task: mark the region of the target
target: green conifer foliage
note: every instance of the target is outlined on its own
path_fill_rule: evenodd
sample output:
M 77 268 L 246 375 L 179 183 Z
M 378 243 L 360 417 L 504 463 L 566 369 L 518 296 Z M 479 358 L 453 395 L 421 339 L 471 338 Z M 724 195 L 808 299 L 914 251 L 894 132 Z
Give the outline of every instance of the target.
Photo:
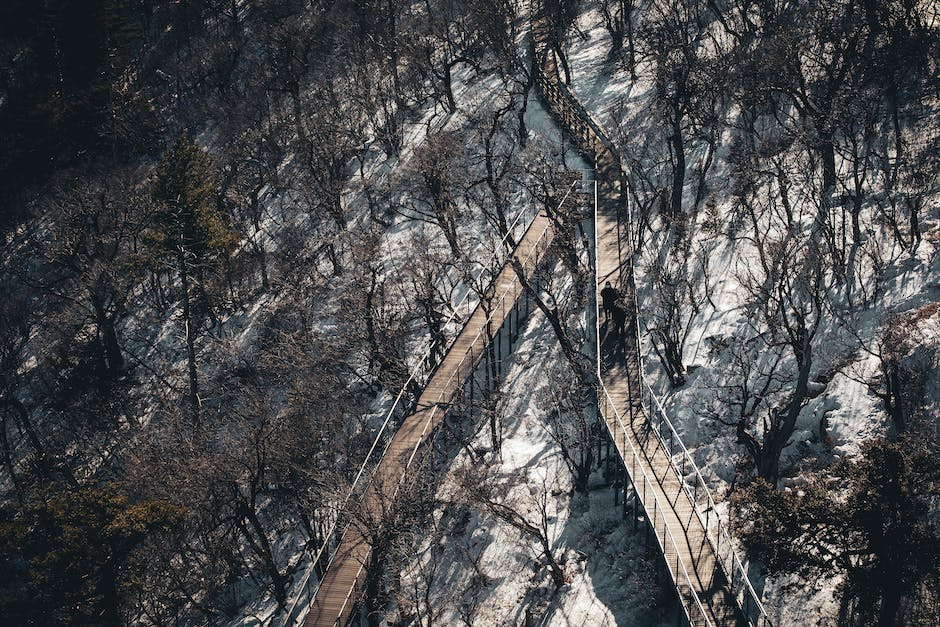
M 152 247 L 157 254 L 165 253 L 174 257 L 180 285 L 183 325 L 187 348 L 190 407 L 190 418 L 194 428 L 199 430 L 201 402 L 199 395 L 197 356 L 195 341 L 200 325 L 194 311 L 193 295 L 199 296 L 203 312 L 211 312 L 207 286 L 208 271 L 216 268 L 234 248 L 238 238 L 218 207 L 218 183 L 211 156 L 185 135 L 181 135 L 174 143 L 157 167 L 154 177 L 153 197 L 157 202 L 153 228 L 150 235 Z
M 179 528 L 187 513 L 182 507 L 160 500 L 131 501 L 111 483 L 100 487 L 87 487 L 71 491 L 55 492 L 49 487 L 41 489 L 15 513 L 6 508 L 0 519 L 0 544 L 4 554 L 18 557 L 4 560 L 6 575 L 28 581 L 25 587 L 8 588 L 11 594 L 0 596 L 0 614 L 12 624 L 86 624 L 113 625 L 121 623 L 121 599 L 128 593 L 134 579 L 125 569 L 128 557 L 149 538 Z
M 175 142 L 156 168 L 153 195 L 160 205 L 155 218 L 157 227 L 153 241 L 169 252 L 183 252 L 195 262 L 202 264 L 216 261 L 234 248 L 236 241 L 235 235 L 217 206 L 218 183 L 211 156 L 186 135 L 182 135 Z

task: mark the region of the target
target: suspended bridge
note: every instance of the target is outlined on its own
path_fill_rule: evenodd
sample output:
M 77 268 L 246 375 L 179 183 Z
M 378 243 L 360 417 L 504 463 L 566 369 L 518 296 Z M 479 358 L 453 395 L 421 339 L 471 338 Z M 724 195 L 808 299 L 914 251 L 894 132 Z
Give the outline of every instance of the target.
M 531 20 L 536 61 L 537 83 L 554 117 L 574 140 L 583 156 L 595 165 L 597 183 L 594 221 L 596 290 L 610 280 L 627 302 L 627 319 L 631 321 L 623 339 L 597 315 L 599 410 L 622 460 L 677 591 L 687 622 L 692 625 L 770 625 L 765 611 L 721 521 L 703 478 L 662 408 L 643 379 L 639 324 L 641 313 L 637 305 L 630 220 L 622 161 L 618 150 L 561 79 L 556 58 L 557 41 L 548 16 L 538 9 Z
M 498 343 L 498 353 L 508 350 L 514 319 L 516 330 L 531 306 L 518 274 L 532 278 L 554 238 L 553 223 L 543 208 L 528 225 L 487 290 L 468 314 L 463 327 L 432 372 L 427 373 L 427 382 L 412 410 L 405 409 L 406 415 L 400 419 L 396 417 L 405 405 L 406 390 L 414 380 L 422 378 L 419 367 L 405 385 L 389 413 L 386 425 L 393 421 L 399 424 L 382 452 L 376 450 L 381 439 L 381 432 L 367 458 L 378 456 L 379 460 L 371 470 L 364 464 L 342 509 L 358 507 L 357 520 L 336 521 L 320 552 L 329 551 L 332 556 L 318 555 L 313 562 L 327 561 L 325 571 L 317 585 L 315 573 L 308 573 L 308 585 L 316 587 L 304 621 L 306 625 L 345 625 L 351 621 L 363 588 L 366 567 L 372 550 L 369 533 L 362 521 L 377 521 L 388 511 L 422 447 L 435 431 L 488 350 Z M 572 181 L 554 209 L 567 212 L 566 204 L 579 202 L 578 181 Z M 288 624 L 294 624 L 304 608 L 296 604 L 288 614 Z M 516 241 L 509 232 L 503 242 Z

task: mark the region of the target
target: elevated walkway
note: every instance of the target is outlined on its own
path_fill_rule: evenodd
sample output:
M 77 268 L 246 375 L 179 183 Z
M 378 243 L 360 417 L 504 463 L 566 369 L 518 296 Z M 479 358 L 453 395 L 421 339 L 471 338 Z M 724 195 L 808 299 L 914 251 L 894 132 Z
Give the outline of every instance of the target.
M 673 581 L 688 624 L 699 626 L 771 625 L 751 583 L 694 462 L 643 379 L 631 241 L 620 153 L 562 82 L 548 42 L 548 23 L 539 12 L 531 18 L 537 70 L 536 83 L 554 116 L 574 139 L 584 157 L 595 164 L 595 263 L 597 290 L 608 280 L 616 285 L 628 304 L 628 327 L 622 338 L 598 316 L 597 338 L 598 346 L 599 411 L 628 473 Z M 417 401 L 383 448 L 380 432 L 340 512 L 358 503 L 360 520 L 377 520 L 387 511 L 411 469 L 419 450 L 443 420 L 446 410 L 477 367 L 497 329 L 516 311 L 523 292 L 514 264 L 527 275 L 537 268 L 554 237 L 551 221 L 543 210 L 534 218 L 484 296 L 427 381 Z M 313 564 L 307 587 L 288 615 L 287 624 L 294 624 L 309 604 L 304 623 L 310 626 L 347 625 L 363 590 L 365 571 L 372 549 L 368 530 L 343 515 L 335 522 Z M 402 415 L 403 390 L 388 416 Z M 561 202 L 574 202 L 574 184 Z
M 514 264 L 527 276 L 537 268 L 554 238 L 552 223 L 543 208 L 531 222 L 502 268 L 427 382 L 413 412 L 402 420 L 368 480 L 361 476 L 355 481 L 363 487 L 352 492 L 347 502 L 347 508 L 358 499 L 360 509 L 359 520 L 378 520 L 386 512 L 406 478 L 420 448 L 440 424 L 449 406 L 467 380 L 473 374 L 494 336 L 493 330 L 501 327 L 514 310 L 518 312 L 518 305 L 524 293 Z M 307 626 L 344 625 L 348 623 L 361 594 L 371 549 L 369 531 L 360 524 L 349 522 L 343 530 L 337 529 L 337 547 L 316 590 L 305 620 Z M 576 201 L 576 182 L 571 184 L 559 206 Z
M 651 531 L 663 555 L 688 622 L 697 626 L 770 625 L 763 607 L 733 549 L 731 538 L 723 527 L 707 487 L 694 462 L 643 379 L 630 224 L 621 155 L 561 79 L 550 38 L 552 30 L 546 16 L 538 10 L 531 16 L 538 86 L 548 104 L 549 110 L 574 140 L 585 158 L 596 165 L 595 253 L 596 292 L 609 280 L 627 301 L 627 330 L 621 338 L 611 324 L 601 322 L 601 310 L 597 311 L 599 410 L 632 482 Z

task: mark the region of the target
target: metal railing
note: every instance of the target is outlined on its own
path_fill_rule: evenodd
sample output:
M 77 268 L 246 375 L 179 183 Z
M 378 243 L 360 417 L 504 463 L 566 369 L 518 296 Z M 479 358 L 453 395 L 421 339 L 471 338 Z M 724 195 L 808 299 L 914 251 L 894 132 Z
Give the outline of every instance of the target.
M 732 595 L 750 624 L 759 627 L 768 627 L 772 625 L 764 607 L 747 574 L 746 569 L 734 550 L 732 537 L 722 522 L 715 503 L 699 469 L 649 385 L 644 382 L 641 401 L 646 409 L 647 420 L 659 443 L 670 460 L 670 465 L 691 502 L 701 525 L 718 561 L 728 580 Z M 680 461 L 676 463 L 676 455 Z
M 597 350 L 596 363 L 596 372 L 599 388 L 598 392 L 599 412 L 630 476 L 636 497 L 642 506 L 651 531 L 659 545 L 687 619 L 690 625 L 712 625 L 680 554 L 679 548 L 671 531 L 667 526 L 663 508 L 649 477 L 623 421 L 603 381 L 602 362 L 603 358 L 600 325 L 600 310 L 595 300 L 595 334 Z M 597 199 L 595 182 L 594 224 L 597 225 Z M 595 254 L 598 249 L 597 232 L 595 227 L 593 241 Z M 628 382 L 629 400 L 632 409 L 632 382 Z M 597 285 L 597 265 L 595 257 L 593 282 Z M 635 358 L 639 359 L 639 335 L 636 339 L 637 354 Z M 657 477 L 655 483 L 659 489 L 665 491 Z M 674 564 L 668 553 L 672 549 Z M 651 506 L 648 493 L 653 497 Z
M 546 76 L 541 64 L 536 64 L 536 81 L 546 99 L 551 104 L 560 105 L 557 112 L 567 129 L 573 133 L 582 142 L 581 149 L 589 153 L 592 159 L 596 160 L 600 148 L 606 149 L 615 157 L 617 164 L 621 163 L 619 153 L 603 132 L 600 126 L 584 108 L 566 85 L 560 81 L 557 72 L 557 67 L 553 77 Z
M 666 512 L 673 509 L 664 507 L 657 494 L 657 489 L 662 489 L 659 480 L 648 476 L 639 453 L 633 445 L 632 438 L 627 435 L 628 426 L 624 423 L 606 387 L 600 382 L 599 410 L 604 419 L 611 437 L 621 454 L 625 465 L 629 471 L 635 492 L 643 507 L 650 530 L 657 540 L 690 625 L 713 625 L 696 591 L 691 577 L 680 555 L 680 549 L 666 521 Z
M 392 441 L 392 437 L 386 437 L 389 425 L 403 419 L 410 412 L 410 403 L 403 402 L 413 381 L 428 381 L 434 369 L 430 362 L 437 340 L 431 339 L 427 342 L 423 355 L 411 371 L 387 413 L 386 417 L 341 504 L 329 512 L 329 528 L 320 547 L 308 566 L 284 620 L 283 625 L 291 625 L 302 619 L 311 604 L 320 584 L 321 577 L 313 577 L 323 560 L 327 559 L 326 565 L 321 568 L 324 573 L 330 566 L 343 536 L 348 528 L 349 522 L 341 517 L 354 497 L 368 482 L 362 479 L 383 439 L 385 444 L 378 459 L 382 459 Z M 528 212 L 522 211 L 514 220 L 500 241 L 498 252 L 505 252 L 505 246 L 510 236 L 520 245 L 538 215 L 538 211 L 519 234 L 521 219 Z M 473 293 L 468 284 L 466 292 L 456 305 L 451 308 L 453 312 L 443 327 L 445 328 L 456 319 L 461 308 L 466 307 L 466 321 L 471 319 L 470 299 Z M 473 348 L 483 331 L 482 327 L 468 349 L 471 359 L 478 359 L 483 354 L 473 354 Z M 494 283 L 514 255 L 514 251 L 506 254 L 500 270 L 493 278 Z M 457 333 L 449 339 L 442 353 L 446 355 L 461 334 Z M 577 182 L 573 182 L 560 203 L 559 208 L 566 202 Z M 551 225 L 549 224 L 536 238 L 536 247 L 540 244 Z M 455 375 L 461 373 L 467 356 L 465 353 L 458 365 Z M 479 281 L 487 267 L 483 266 L 474 280 Z M 491 321 L 496 312 L 495 306 L 486 320 L 486 325 Z M 436 404 L 429 416 L 430 421 L 437 409 Z M 417 445 L 408 462 L 409 466 L 417 450 Z M 523 260 L 523 265 L 528 262 L 532 252 Z M 361 567 L 356 576 L 357 582 L 362 571 Z M 500 300 L 504 308 L 505 293 Z M 475 307 L 481 305 L 478 298 Z M 423 441 L 425 432 L 418 441 Z
M 750 625 L 757 627 L 767 627 L 772 625 L 741 561 L 734 550 L 732 537 L 722 522 L 714 501 L 697 465 L 685 446 L 652 390 L 644 380 L 643 360 L 640 348 L 641 336 L 639 322 L 640 314 L 631 262 L 627 279 L 633 292 L 635 351 L 641 407 L 645 405 L 647 419 L 660 445 L 667 454 L 669 465 L 687 494 L 717 560 L 729 583 L 732 596 Z M 548 61 L 547 50 L 536 42 L 536 81 L 554 113 L 568 130 L 580 141 L 581 149 L 596 161 L 600 149 L 607 150 L 616 164 L 618 176 L 623 174 L 621 156 L 597 123 L 560 79 L 556 64 L 551 60 L 551 72 L 546 72 L 543 67 Z M 598 379 L 601 374 L 600 334 L 598 325 Z M 608 401 L 609 395 L 601 380 L 601 385 Z M 629 382 L 629 390 L 633 394 L 633 382 Z M 680 452 L 678 464 L 674 458 Z M 595 225 L 597 203 L 595 199 Z M 597 244 L 595 230 L 595 252 Z
M 394 499 L 405 480 L 408 470 L 436 420 L 442 405 L 446 405 L 454 391 L 473 374 L 487 347 L 487 337 L 485 333 L 489 325 L 498 315 L 500 320 L 505 320 L 517 304 L 524 289 L 519 281 L 515 280 L 510 287 L 492 297 L 497 301 L 495 306 L 491 300 L 489 313 L 465 351 L 457 365 L 444 384 L 438 398 L 432 405 L 419 437 L 416 441 L 407 461 L 404 465 L 402 475 L 398 479 L 391 498 Z M 524 271 L 529 265 L 536 266 L 550 243 L 545 236 L 553 229 L 551 221 L 546 221 L 545 226 L 534 241 L 531 248 L 521 261 L 513 256 L 513 260 L 518 261 Z M 353 584 L 347 593 L 340 614 L 344 612 L 356 589 L 365 567 L 364 563 L 360 565 Z M 577 182 L 574 182 L 559 204 L 560 209 L 567 200 Z M 390 439 L 382 455 L 383 459 L 391 443 Z M 507 312 L 507 302 L 513 303 Z

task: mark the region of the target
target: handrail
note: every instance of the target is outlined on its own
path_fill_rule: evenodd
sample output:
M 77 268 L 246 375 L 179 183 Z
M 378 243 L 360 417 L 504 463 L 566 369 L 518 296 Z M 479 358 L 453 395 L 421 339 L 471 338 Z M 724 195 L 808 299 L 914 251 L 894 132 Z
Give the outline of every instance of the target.
M 756 622 L 752 620 L 746 607 L 742 607 L 749 622 L 758 625 L 770 625 L 765 609 L 748 576 L 741 561 L 733 547 L 733 539 L 723 524 L 715 503 L 697 465 L 685 446 L 650 386 L 644 380 L 644 386 L 649 398 L 649 405 L 660 418 L 658 426 L 648 411 L 648 418 L 651 428 L 656 432 L 660 445 L 667 451 L 666 440 L 660 429 L 663 422 L 668 426 L 670 435 L 668 450 L 670 465 L 688 496 L 705 531 L 707 539 L 712 546 L 719 563 L 733 585 L 734 580 L 733 576 L 736 572 L 741 574 L 740 581 L 746 589 L 745 604 L 753 602 L 758 613 Z M 684 472 L 686 459 L 689 463 L 697 480 L 691 491 L 686 483 Z M 680 471 L 673 460 L 672 441 L 677 442 L 684 461 Z M 702 512 L 698 505 L 698 488 L 700 484 L 709 506 Z M 727 557 L 723 560 L 721 552 L 722 536 L 729 551 Z M 709 519 L 714 516 L 715 540 L 709 533 Z
M 633 292 L 634 318 L 639 381 L 640 402 L 642 407 L 644 387 L 649 396 L 647 417 L 664 451 L 668 451 L 669 464 L 687 495 L 711 545 L 719 565 L 730 582 L 733 597 L 740 606 L 748 622 L 759 627 L 771 624 L 759 596 L 754 589 L 741 560 L 734 550 L 732 538 L 723 524 L 710 491 L 696 463 L 689 453 L 653 391 L 644 379 L 643 361 L 640 349 L 640 312 L 632 270 L 628 278 Z M 544 71 L 548 61 L 548 51 L 541 41 L 535 45 L 537 82 L 550 103 L 563 109 L 568 108 L 569 114 L 558 113 L 565 125 L 574 126 L 581 123 L 575 135 L 588 145 L 596 162 L 598 144 L 604 147 L 615 161 L 619 172 L 622 173 L 622 157 L 598 124 L 561 80 L 556 62 L 551 62 L 551 77 Z M 691 491 L 685 481 L 685 462 L 691 464 L 696 480 Z M 683 455 L 681 470 L 673 458 L 673 441 L 678 442 Z M 707 499 L 707 506 L 703 513 L 698 504 L 698 492 L 699 484 Z M 601 375 L 600 352 L 599 316 L 595 316 L 598 327 L 598 379 Z M 661 429 L 663 421 L 669 427 L 669 445 Z M 714 516 L 714 540 L 709 532 L 709 522 Z M 723 537 L 728 552 L 724 560 L 721 551 Z M 743 587 L 743 602 L 738 600 L 737 593 Z M 756 619 L 749 610 L 753 607 L 756 611 Z M 660 420 L 658 426 L 653 419 L 654 415 Z M 595 225 L 596 221 L 597 202 L 595 198 Z M 597 234 L 595 228 L 595 251 Z
M 340 510 L 345 510 L 363 474 L 364 470 L 373 454 L 392 416 L 409 385 L 415 378 L 423 362 L 423 358 L 414 369 L 399 393 L 394 403 L 387 413 L 385 422 L 374 440 L 370 449 L 356 477 L 345 498 Z M 309 588 L 309 581 L 315 566 L 328 546 L 330 538 L 336 533 L 339 516 L 333 522 L 329 531 L 324 536 L 326 540 L 321 546 L 311 563 L 300 589 Z M 450 383 L 462 367 L 467 357 L 472 351 L 473 347 L 482 334 L 485 327 L 495 316 L 496 307 L 490 313 L 479 331 L 462 357 L 457 367 L 446 383 Z M 418 449 L 437 410 L 437 406 L 445 396 L 443 390 L 438 398 L 438 402 L 433 407 L 420 437 L 406 465 L 405 470 L 409 468 Z M 533 254 L 537 252 L 538 246 L 545 234 L 552 227 L 549 221 L 536 239 L 523 264 L 527 263 Z M 299 603 L 304 595 L 298 594 L 287 613 L 284 626 L 291 623 Z M 464 296 L 453 309 L 451 317 L 444 323 L 444 327 L 454 319 L 458 310 L 468 298 L 472 291 L 468 288 Z M 527 212 L 522 211 L 516 218 L 499 243 L 505 244 L 509 235 L 513 233 L 520 217 Z M 558 205 L 559 209 L 565 203 L 578 181 L 573 181 L 567 192 Z M 532 226 L 540 212 L 537 212 L 526 228 L 523 234 L 519 239 L 519 244 L 524 239 L 525 235 Z M 497 279 L 499 275 L 514 256 L 511 252 L 499 272 L 495 273 L 493 281 Z M 445 354 L 452 348 L 454 343 L 460 337 L 458 332 L 448 343 Z M 379 459 L 384 458 L 393 439 L 389 438 L 386 442 L 385 446 Z M 309 608 L 318 590 L 320 581 L 307 602 Z M 434 339 L 428 343 L 425 356 L 429 355 L 434 346 Z M 511 289 L 505 289 L 501 295 L 500 304 L 504 304 L 505 297 Z M 339 536 L 340 541 L 351 524 L 347 522 Z M 344 609 L 356 585 L 348 593 L 343 605 Z M 326 569 L 331 566 L 335 557 L 335 552 L 327 562 Z M 364 567 L 361 565 L 354 581 L 358 582 L 359 577 Z M 393 497 L 397 493 L 403 479 L 404 474 L 396 487 Z M 476 277 L 477 280 L 487 268 L 483 267 Z M 468 321 L 472 314 L 467 317 Z
M 393 500 L 396 496 L 415 457 L 427 434 L 441 403 L 445 400 L 449 384 L 456 378 L 466 378 L 470 372 L 461 375 L 461 370 L 468 356 L 473 359 L 473 348 L 483 335 L 484 331 L 496 315 L 499 307 L 505 307 L 507 295 L 512 291 L 515 300 L 521 294 L 519 282 L 513 282 L 512 286 L 505 289 L 499 294 L 498 305 L 492 308 L 475 336 L 470 342 L 457 366 L 448 378 L 431 409 L 422 429 L 421 435 L 417 440 L 403 469 L 402 475 L 398 480 L 392 495 Z M 533 256 L 540 254 L 539 247 L 543 238 L 554 227 L 549 220 L 533 243 L 531 249 L 521 263 L 523 268 Z M 359 578 L 365 567 L 361 564 L 346 596 L 340 614 L 344 611 L 358 583 Z M 564 205 L 578 181 L 574 181 L 559 204 L 559 209 Z M 391 443 L 390 440 L 382 454 L 383 459 Z
M 337 511 L 344 511 L 392 418 L 412 382 L 416 381 L 439 339 L 433 337 L 426 341 L 426 346 L 422 355 L 412 368 L 407 379 L 400 389 L 369 449 L 354 479 Z M 329 529 L 323 536 L 323 541 L 317 552 L 311 560 L 301 583 L 297 586 L 300 590 L 287 610 L 284 625 L 290 624 L 304 597 L 303 590 L 309 591 L 309 581 L 324 552 L 329 550 L 330 541 L 336 531 L 339 515 L 333 518 Z M 465 302 L 469 312 L 469 299 L 473 292 L 469 284 L 464 294 L 452 308 L 452 312 L 441 328 L 446 328 L 456 317 Z M 498 251 L 503 251 L 510 235 L 514 234 L 518 224 L 527 211 L 523 210 L 516 216 L 499 242 Z M 443 351 L 445 355 L 459 336 L 458 332 L 448 343 Z M 478 281 L 488 267 L 482 265 L 473 282 Z M 327 570 L 332 563 L 333 556 L 331 556 L 326 565 Z M 528 230 L 538 213 L 536 212 L 526 229 Z
M 598 387 L 603 394 L 603 399 L 609 406 L 624 433 L 624 442 L 628 444 L 633 455 L 632 461 L 634 489 L 637 498 L 643 506 L 648 521 L 656 519 L 655 515 L 651 518 L 646 502 L 639 498 L 640 491 L 636 489 L 636 462 L 638 455 L 632 442 L 626 435 L 626 428 L 618 412 L 602 379 L 601 360 L 600 311 L 595 302 L 595 328 L 597 352 L 596 358 Z M 679 550 L 674 538 L 665 523 L 664 527 L 668 532 L 677 557 L 677 566 L 681 564 L 689 590 L 706 624 L 712 624 L 705 611 L 692 583 L 684 563 L 678 559 Z M 664 557 L 678 593 L 679 589 L 678 573 L 673 571 L 666 556 L 665 546 L 659 539 L 658 534 L 654 532 Z M 597 218 L 598 205 L 597 200 L 597 184 L 595 180 L 594 222 L 595 226 L 593 235 L 595 255 L 598 249 Z M 603 411 L 603 407 L 599 406 L 599 411 L 604 420 L 605 425 L 616 446 L 617 440 Z M 691 606 L 682 605 L 690 625 L 693 625 Z M 646 471 L 640 463 L 640 469 L 644 483 L 649 481 Z M 658 497 L 653 491 L 654 504 L 661 509 Z M 595 261 L 593 281 L 597 285 L 597 266 Z M 644 485 L 643 494 L 647 493 Z
M 601 344 L 600 311 L 595 303 L 594 314 L 594 328 L 596 341 L 597 381 L 599 389 L 603 392 L 603 399 L 611 409 L 617 422 L 624 433 L 623 441 L 630 446 L 630 450 L 633 455 L 632 460 L 634 490 L 637 498 L 642 505 L 648 521 L 656 521 L 655 513 L 651 518 L 648 506 L 644 500 L 640 498 L 640 491 L 636 489 L 636 461 L 639 457 L 632 441 L 626 436 L 627 430 L 601 375 Z M 677 592 L 679 593 L 678 566 L 682 565 L 682 571 L 685 576 L 686 584 L 698 610 L 707 625 L 712 624 L 698 595 L 683 561 L 679 559 L 679 547 L 668 526 L 664 522 L 663 527 L 668 534 L 676 555 L 676 570 L 674 571 L 666 558 L 666 548 L 663 544 L 665 540 L 660 540 L 658 532 L 653 534 L 656 538 Z M 594 180 L 594 250 L 597 251 L 597 181 Z M 604 423 L 616 447 L 618 437 L 611 431 L 610 424 L 601 406 L 597 408 L 604 419 Z M 682 602 L 682 606 L 690 625 L 693 625 L 692 618 L 692 605 L 687 606 Z M 646 494 L 645 484 L 650 482 L 642 463 L 638 465 L 644 482 L 643 494 Z M 658 509 L 662 510 L 662 506 L 655 492 L 653 492 L 653 502 Z M 597 284 L 597 263 L 594 267 L 595 275 L 593 281 Z M 627 460 L 623 460 L 625 467 Z
M 558 79 L 557 65 L 555 70 L 554 82 L 545 76 L 544 69 L 538 64 L 536 78 L 545 88 L 559 92 L 582 120 L 594 134 L 596 139 L 613 155 L 617 158 L 618 164 L 623 162 L 619 152 L 602 130 L 600 126 L 572 93 L 569 87 Z
M 651 481 L 641 461 L 637 463 L 641 459 L 630 438 L 626 436 L 627 429 L 605 385 L 601 381 L 598 386 L 602 392 L 607 405 L 613 413 L 616 423 L 624 432 L 623 442 L 629 445 L 633 471 L 634 490 L 639 489 L 636 485 L 636 470 L 639 469 L 644 485 L 643 493 L 647 484 L 660 485 L 659 481 Z M 680 551 L 673 535 L 668 525 L 664 523 L 663 528 L 675 552 L 677 569 L 680 565 L 691 596 L 703 619 L 708 626 L 713 624 L 702 604 L 683 561 L 679 559 Z M 658 511 L 668 511 L 662 505 L 655 491 L 651 490 L 654 503 L 653 512 L 650 512 L 648 505 L 643 499 L 638 499 L 643 506 L 648 521 L 653 523 L 655 532 L 655 525 Z M 679 588 L 678 572 L 674 571 L 668 559 L 666 559 L 667 568 L 672 576 L 675 586 Z M 660 545 L 662 554 L 666 557 L 665 535 L 661 541 L 657 532 L 653 534 Z M 683 604 L 683 608 L 690 623 L 694 625 L 691 607 Z M 611 431 L 609 420 L 605 417 L 605 423 L 615 443 L 617 442 L 617 435 Z M 603 409 L 600 414 L 604 415 Z

